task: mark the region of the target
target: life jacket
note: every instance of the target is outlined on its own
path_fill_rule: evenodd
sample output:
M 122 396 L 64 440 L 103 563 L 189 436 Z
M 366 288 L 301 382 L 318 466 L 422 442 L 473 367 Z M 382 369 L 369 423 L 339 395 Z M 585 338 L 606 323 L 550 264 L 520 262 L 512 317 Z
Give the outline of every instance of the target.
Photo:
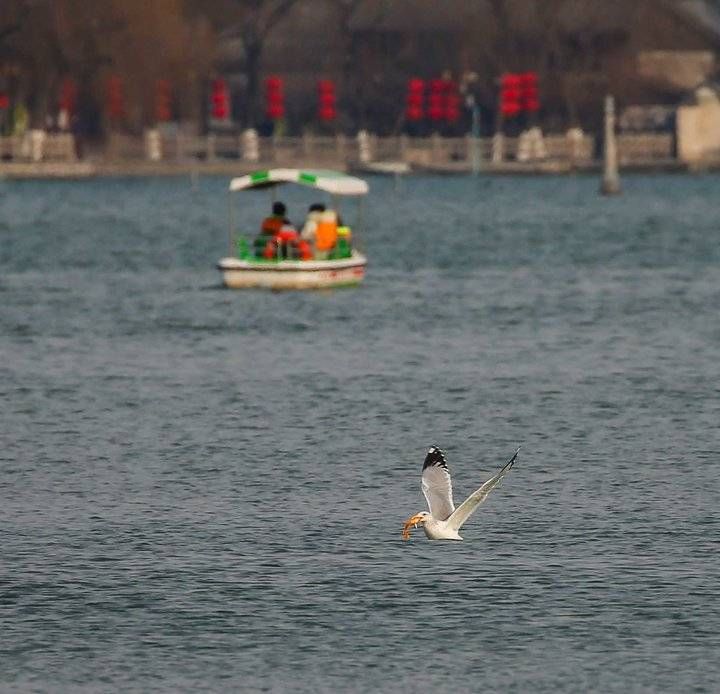
M 312 260 L 313 258 L 312 249 L 308 241 L 301 239 L 297 243 L 297 247 L 301 260 Z
M 291 227 L 287 226 L 282 228 L 275 234 L 275 238 L 280 242 L 284 242 L 285 243 L 297 240 L 298 234 L 296 230 Z
M 277 253 L 277 247 L 274 239 L 270 239 L 265 245 L 263 252 L 263 257 L 267 259 L 272 259 L 276 257 Z
M 261 233 L 269 235 L 273 235 L 277 234 L 286 222 L 281 216 L 271 216 L 264 219 L 261 226 Z
M 299 237 L 297 231 L 290 225 L 286 224 L 275 233 L 267 242 L 263 251 L 263 256 L 267 259 L 272 259 L 278 257 L 285 259 L 288 255 L 289 247 L 300 249 L 298 241 Z
M 315 246 L 318 251 L 328 251 L 334 247 L 337 241 L 337 230 L 338 226 L 336 212 L 329 210 L 322 213 L 321 217 L 317 224 L 315 239 Z

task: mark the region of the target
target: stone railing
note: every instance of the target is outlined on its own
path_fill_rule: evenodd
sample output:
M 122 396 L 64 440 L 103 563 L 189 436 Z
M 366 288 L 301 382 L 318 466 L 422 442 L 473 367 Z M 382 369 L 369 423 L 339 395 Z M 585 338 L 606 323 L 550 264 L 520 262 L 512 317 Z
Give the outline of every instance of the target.
M 211 134 L 204 136 L 194 136 L 185 134 L 163 135 L 156 131 L 148 131 L 143 140 L 111 135 L 106 154 L 111 159 L 135 159 L 144 158 L 151 161 L 182 161 L 195 160 L 209 162 L 227 160 L 240 160 L 248 163 L 261 162 L 265 164 L 331 166 L 377 162 L 400 161 L 420 167 L 469 164 L 476 155 L 483 161 L 532 161 L 555 159 L 589 163 L 593 160 L 594 138 L 583 134 L 554 135 L 543 137 L 544 147 L 523 152 L 522 139 L 503 137 L 499 147 L 497 138 L 445 137 L 409 137 L 405 135 L 382 137 L 363 132 L 354 137 L 342 135 L 333 136 L 259 137 L 252 131 L 236 134 Z
M 42 130 L 31 130 L 21 135 L 0 137 L 0 160 L 9 160 L 23 162 L 40 162 L 44 161 L 67 162 L 75 161 L 77 157 L 74 137 L 68 133 L 48 133 Z
M 620 165 L 640 164 L 650 162 L 674 160 L 676 156 L 675 147 L 675 138 L 672 134 L 656 133 L 641 133 L 639 134 L 622 134 L 617 137 L 618 156 Z
M 341 135 L 336 136 L 258 137 L 254 130 L 236 134 L 213 134 L 198 136 L 179 133 L 170 135 L 151 130 L 141 137 L 113 133 L 107 138 L 104 150 L 96 155 L 106 162 L 193 162 L 241 161 L 248 165 L 303 166 L 319 166 L 338 167 L 376 162 L 403 162 L 419 168 L 445 167 L 449 169 L 469 167 L 476 158 L 485 164 L 555 162 L 565 165 L 592 165 L 596 157 L 595 139 L 579 130 L 571 130 L 564 134 L 542 135 L 539 130 L 531 135 L 527 133 L 518 138 L 502 136 L 474 139 L 470 137 L 409 137 L 405 135 L 382 137 L 363 132 L 354 137 Z M 77 160 L 74 137 L 67 133 L 47 133 L 34 129 L 21 136 L 0 138 L 0 161 L 35 162 L 73 162 Z M 620 165 L 651 165 L 676 159 L 674 135 L 649 133 L 617 136 Z

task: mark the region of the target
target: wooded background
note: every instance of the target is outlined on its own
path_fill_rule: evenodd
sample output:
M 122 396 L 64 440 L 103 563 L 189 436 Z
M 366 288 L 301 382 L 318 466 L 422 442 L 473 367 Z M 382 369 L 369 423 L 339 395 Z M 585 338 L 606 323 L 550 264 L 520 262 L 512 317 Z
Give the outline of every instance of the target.
M 541 109 L 536 119 L 547 129 L 596 128 L 604 94 L 611 91 L 621 104 L 678 104 L 695 82 L 716 77 L 720 34 L 718 3 L 685 0 L 429 0 L 93 0 L 1 0 L 0 5 L 0 108 L 6 112 L 0 126 L 13 127 L 18 105 L 27 111 L 28 127 L 53 127 L 63 87 L 69 79 L 75 87 L 73 128 L 88 136 L 101 137 L 113 128 L 135 133 L 157 122 L 158 81 L 164 80 L 169 87 L 171 120 L 202 132 L 213 126 L 209 116 L 209 90 L 212 79 L 223 78 L 231 88 L 232 127 L 264 126 L 263 81 L 270 74 L 282 76 L 286 103 L 285 131 L 297 133 L 322 128 L 316 117 L 316 83 L 322 78 L 335 80 L 338 97 L 338 119 L 331 127 L 343 133 L 365 128 L 382 134 L 402 132 L 406 81 L 415 75 L 427 80 L 444 74 L 467 85 L 480 107 L 484 131 L 497 127 L 498 78 L 506 71 L 537 71 L 540 81 Z M 122 114 L 108 113 L 109 83 L 121 84 Z M 464 113 L 455 130 L 467 131 L 470 113 Z

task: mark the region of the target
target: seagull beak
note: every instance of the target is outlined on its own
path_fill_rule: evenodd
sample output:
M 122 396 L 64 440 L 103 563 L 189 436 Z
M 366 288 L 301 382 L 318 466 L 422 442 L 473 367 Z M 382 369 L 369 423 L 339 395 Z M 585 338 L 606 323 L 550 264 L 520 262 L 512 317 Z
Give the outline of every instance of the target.
M 403 540 L 408 540 L 410 537 L 410 530 L 412 527 L 417 528 L 417 524 L 422 520 L 422 516 L 420 514 L 416 514 L 407 520 L 403 526 L 402 535 Z

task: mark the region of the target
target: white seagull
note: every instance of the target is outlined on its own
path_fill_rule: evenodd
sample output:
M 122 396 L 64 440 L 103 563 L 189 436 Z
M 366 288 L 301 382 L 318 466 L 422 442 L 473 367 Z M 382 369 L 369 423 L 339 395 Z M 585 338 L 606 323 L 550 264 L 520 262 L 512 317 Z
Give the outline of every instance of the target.
M 512 457 L 499 472 L 474 492 L 456 509 L 453 500 L 451 476 L 442 450 L 433 446 L 428 451 L 422 470 L 422 490 L 431 512 L 422 511 L 414 515 L 405 522 L 402 533 L 403 540 L 410 539 L 410 528 L 422 525 L 427 537 L 433 539 L 462 540 L 458 532 L 464 523 L 512 467 L 518 455 L 520 448 L 519 446 Z

